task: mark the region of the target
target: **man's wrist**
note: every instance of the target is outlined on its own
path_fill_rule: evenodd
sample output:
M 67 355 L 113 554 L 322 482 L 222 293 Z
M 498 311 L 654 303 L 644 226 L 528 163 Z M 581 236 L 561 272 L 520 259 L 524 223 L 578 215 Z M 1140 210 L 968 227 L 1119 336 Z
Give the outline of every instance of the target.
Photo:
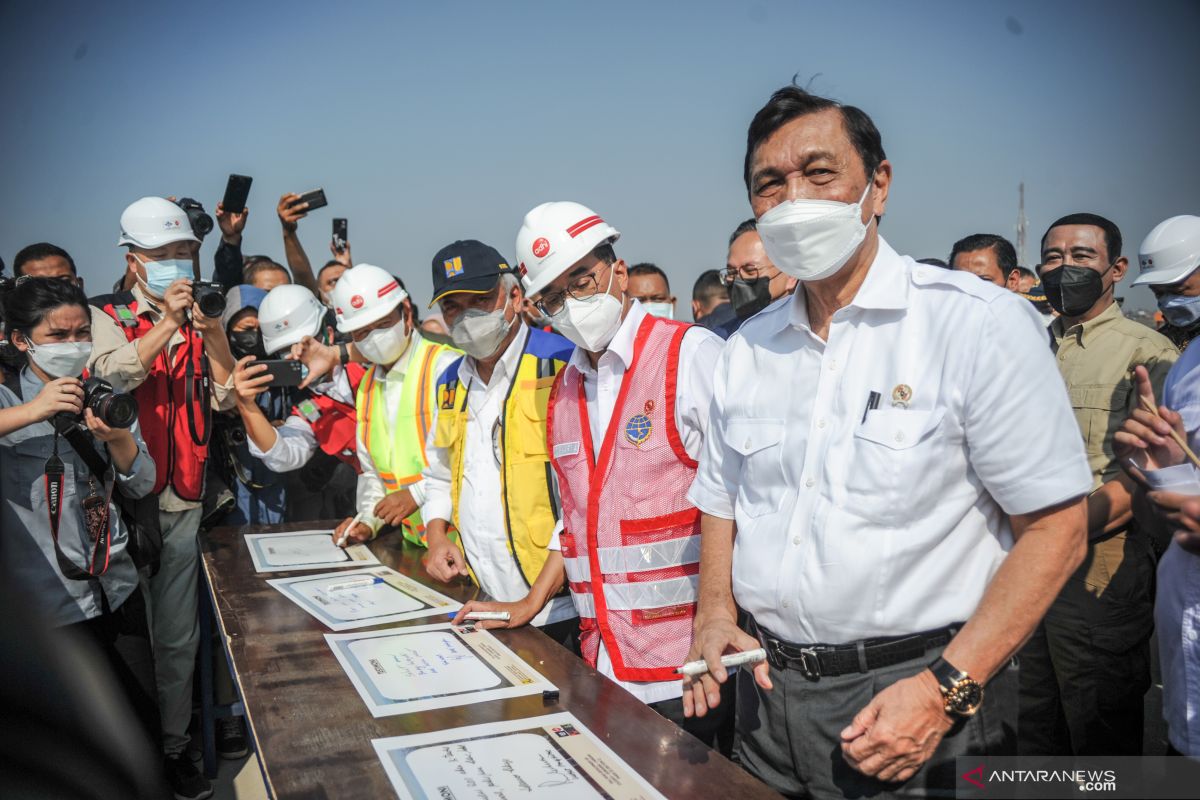
M 232 247 L 239 248 L 244 236 L 240 233 L 235 234 L 229 235 L 222 234 L 222 242 Z

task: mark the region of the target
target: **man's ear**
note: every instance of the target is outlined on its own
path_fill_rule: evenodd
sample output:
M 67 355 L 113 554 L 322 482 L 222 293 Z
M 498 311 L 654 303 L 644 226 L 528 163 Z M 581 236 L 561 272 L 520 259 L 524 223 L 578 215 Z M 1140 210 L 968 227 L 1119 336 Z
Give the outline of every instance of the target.
M 1127 258 L 1122 256 L 1114 263 L 1112 271 L 1113 283 L 1115 284 L 1121 281 L 1127 272 L 1129 263 Z
M 139 277 L 138 267 L 140 262 L 138 260 L 131 250 L 126 252 L 127 273 L 135 278 Z
M 618 259 L 611 267 L 616 277 L 616 285 L 623 294 L 627 292 L 629 280 L 627 263 L 622 259 Z

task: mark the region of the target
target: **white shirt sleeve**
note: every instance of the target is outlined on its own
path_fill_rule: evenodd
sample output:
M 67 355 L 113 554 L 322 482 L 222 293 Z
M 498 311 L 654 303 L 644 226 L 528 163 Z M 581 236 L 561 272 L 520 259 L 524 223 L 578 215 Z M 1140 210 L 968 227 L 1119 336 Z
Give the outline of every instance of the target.
M 713 389 L 714 371 L 725 342 L 710 330 L 695 325 L 685 333 L 680 345 L 675 408 L 675 423 L 687 453 L 694 459 L 698 459 L 704 446 L 705 434 L 708 428 Z
M 1029 514 L 1090 493 L 1092 478 L 1079 429 L 1065 387 L 1042 327 L 1038 326 L 1028 304 L 1008 294 L 989 303 L 981 316 L 973 356 L 974 368 L 963 399 L 963 423 L 970 464 L 996 502 L 1008 515 Z M 1033 428 L 1020 423 L 1037 420 Z M 1029 433 L 1021 436 L 1020 427 Z
M 734 519 L 734 508 L 741 471 L 741 455 L 726 445 L 724 434 L 724 418 L 725 394 L 728 366 L 732 346 L 727 345 L 721 350 L 712 371 L 712 393 L 708 421 L 696 476 L 688 493 L 688 500 L 704 513 L 727 519 Z
M 564 529 L 564 524 L 560 517 L 553 530 L 551 538 L 547 548 L 550 551 L 561 551 L 560 535 Z
M 427 439 L 426 450 L 428 465 L 423 472 L 421 506 L 422 515 L 427 524 L 431 519 L 440 519 L 449 522 L 452 518 L 452 510 L 451 475 L 448 450 L 433 445 L 436 434 L 438 410 L 435 414 Z
M 282 426 L 275 429 L 276 440 L 266 452 L 260 450 L 251 438 L 246 437 L 251 456 L 261 459 L 266 468 L 278 473 L 286 472 L 298 469 L 306 464 L 318 448 L 318 443 L 309 422 L 298 415 L 292 414 L 287 417 Z
M 358 477 L 356 489 L 356 510 L 361 521 L 372 529 L 373 533 L 378 533 L 384 522 L 373 514 L 374 507 L 386 494 L 386 489 L 359 431 L 356 435 L 356 449 L 362 472 Z

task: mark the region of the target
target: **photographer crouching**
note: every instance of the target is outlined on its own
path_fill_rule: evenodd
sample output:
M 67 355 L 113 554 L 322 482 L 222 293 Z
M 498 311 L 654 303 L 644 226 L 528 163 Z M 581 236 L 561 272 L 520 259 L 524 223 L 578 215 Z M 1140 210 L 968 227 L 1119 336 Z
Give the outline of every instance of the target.
M 162 545 L 159 571 L 146 581 L 167 776 L 177 799 L 209 797 L 212 787 L 185 755 L 191 711 L 193 668 L 199 643 L 198 602 L 199 553 L 197 543 L 213 409 L 232 407 L 234 399 L 230 392 L 233 361 L 221 316 L 225 303 L 219 289 L 195 281 L 194 250 L 198 243 L 186 210 L 163 198 L 149 197 L 134 202 L 122 213 L 119 246 L 127 246 L 126 270 L 133 283 L 132 290 L 94 298 L 91 304 L 105 312 L 96 315 L 91 370 L 119 389 L 132 392 L 138 403 L 140 428 L 149 452 L 159 466 L 152 492 L 158 495 Z
M 158 744 L 159 724 L 154 669 L 144 600 L 130 549 L 130 530 L 118 506 L 150 494 L 157 470 L 138 431 L 134 399 L 93 378 L 80 379 L 93 348 L 87 296 L 72 281 L 26 276 L 0 286 L 6 333 L 5 380 L 0 392 L 0 565 L 6 578 L 43 610 L 50 623 L 94 643 L 110 665 L 151 743 Z

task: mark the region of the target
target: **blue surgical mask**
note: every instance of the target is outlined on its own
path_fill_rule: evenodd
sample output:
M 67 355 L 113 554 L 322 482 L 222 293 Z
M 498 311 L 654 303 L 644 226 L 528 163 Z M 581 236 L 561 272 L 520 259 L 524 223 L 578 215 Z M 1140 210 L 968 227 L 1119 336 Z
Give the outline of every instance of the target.
M 142 261 L 147 276 L 144 283 L 149 292 L 159 299 L 163 298 L 168 287 L 178 279 L 193 279 L 193 262 L 189 259 L 167 259 L 159 261 Z
M 1200 321 L 1200 296 L 1164 295 L 1158 299 L 1158 305 L 1168 323 L 1176 327 L 1183 328 L 1190 327 Z

